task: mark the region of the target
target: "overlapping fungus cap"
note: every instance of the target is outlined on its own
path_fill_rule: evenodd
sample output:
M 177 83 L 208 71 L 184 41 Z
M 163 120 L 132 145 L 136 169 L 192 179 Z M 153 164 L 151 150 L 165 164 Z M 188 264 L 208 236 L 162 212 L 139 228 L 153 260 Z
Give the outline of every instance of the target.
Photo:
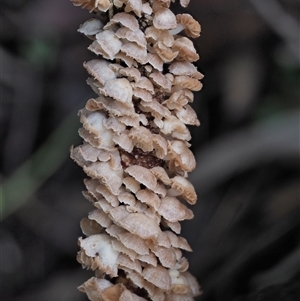
M 79 287 L 93 301 L 141 301 L 145 300 L 160 301 L 189 301 L 201 293 L 195 278 L 188 271 L 188 262 L 182 252 L 193 250 L 181 235 L 181 221 L 193 219 L 193 213 L 188 206 L 196 203 L 197 198 L 194 187 L 187 179 L 187 174 L 194 169 L 196 163 L 188 142 L 192 138 L 187 125 L 200 125 L 196 115 L 190 104 L 194 99 L 193 91 L 199 91 L 202 87 L 201 80 L 203 76 L 193 63 L 200 58 L 190 38 L 200 36 L 200 24 L 188 14 L 175 15 L 170 8 L 172 0 L 71 0 L 74 4 L 95 13 L 94 17 L 81 25 L 79 31 L 94 41 L 88 47 L 97 57 L 83 64 L 90 77 L 86 80 L 97 96 L 88 100 L 85 107 L 78 112 L 82 126 L 78 132 L 84 141 L 82 145 L 71 148 L 71 156 L 77 164 L 81 166 L 89 178 L 84 181 L 86 189 L 83 194 L 95 208 L 80 223 L 84 238 L 79 238 L 80 250 L 77 257 L 82 266 L 94 270 L 96 275 Z M 180 0 L 182 7 L 188 6 L 189 0 Z M 108 18 L 104 23 L 103 13 Z
M 192 38 L 196 38 L 200 36 L 201 29 L 200 25 L 191 15 L 187 14 L 178 14 L 176 17 L 177 22 L 184 28 L 186 35 Z
M 103 22 L 98 19 L 94 18 L 93 18 L 80 25 L 78 32 L 85 34 L 88 37 L 93 40 L 95 39 L 95 35 L 102 30 L 103 26 Z

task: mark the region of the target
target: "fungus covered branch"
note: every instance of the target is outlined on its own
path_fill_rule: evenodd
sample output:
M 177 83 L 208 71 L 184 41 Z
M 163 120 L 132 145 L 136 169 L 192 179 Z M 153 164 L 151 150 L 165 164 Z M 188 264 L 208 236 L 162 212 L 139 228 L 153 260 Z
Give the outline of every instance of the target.
M 195 159 L 189 148 L 191 136 L 187 126 L 200 124 L 190 104 L 194 99 L 193 92 L 202 89 L 201 80 L 203 76 L 193 64 L 199 57 L 191 39 L 200 36 L 200 24 L 188 14 L 174 14 L 170 8 L 172 0 L 71 0 L 75 6 L 79 6 L 94 13 L 93 17 L 80 26 L 79 31 L 92 40 L 89 48 L 96 58 L 83 64 L 90 76 L 87 82 L 96 94 L 78 113 L 82 126 L 78 131 L 84 143 L 71 149 L 71 157 L 84 170 L 88 177 L 84 182 L 87 189 L 82 193 L 96 208 L 80 223 L 85 238 L 79 238 L 80 250 L 77 257 L 82 266 L 94 270 L 96 275 L 78 287 L 93 301 L 190 301 L 201 292 L 196 280 L 188 271 L 188 262 L 182 252 L 192 250 L 188 243 L 180 234 L 181 230 L 180 221 L 192 219 L 194 214 L 184 203 L 195 204 L 197 198 L 194 187 L 186 177 L 195 167 Z M 189 0 L 179 0 L 183 7 L 188 6 Z

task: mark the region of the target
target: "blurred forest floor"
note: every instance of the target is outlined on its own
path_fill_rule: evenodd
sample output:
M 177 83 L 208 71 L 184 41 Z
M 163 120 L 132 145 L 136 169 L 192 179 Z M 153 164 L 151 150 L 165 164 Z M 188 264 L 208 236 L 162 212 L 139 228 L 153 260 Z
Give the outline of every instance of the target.
M 202 35 L 195 42 L 201 58 L 197 68 L 205 74 L 203 90 L 198 93 L 193 105 L 201 122 L 200 128 L 191 128 L 193 149 L 197 160 L 197 169 L 190 175 L 200 198 L 193 208 L 196 218 L 183 224 L 183 233 L 195 251 L 188 255 L 191 270 L 197 277 L 205 293 L 196 300 L 207 301 L 298 300 L 300 296 L 300 272 L 299 139 L 300 64 L 299 44 L 300 4 L 298 0 L 191 0 L 189 8 L 173 7 L 178 12 L 189 12 L 202 24 Z M 38 300 L 83 301 L 87 298 L 75 289 L 92 274 L 82 269 L 76 261 L 77 237 L 81 235 L 79 221 L 92 209 L 81 193 L 84 174 L 69 158 L 69 147 L 81 143 L 76 131 L 79 127 L 77 112 L 93 94 L 85 82 L 87 75 L 81 63 L 95 57 L 86 49 L 90 42 L 76 31 L 79 25 L 90 17 L 87 11 L 74 7 L 69 0 L 1 0 L 1 99 L 1 241 L 1 301 L 33 301 Z

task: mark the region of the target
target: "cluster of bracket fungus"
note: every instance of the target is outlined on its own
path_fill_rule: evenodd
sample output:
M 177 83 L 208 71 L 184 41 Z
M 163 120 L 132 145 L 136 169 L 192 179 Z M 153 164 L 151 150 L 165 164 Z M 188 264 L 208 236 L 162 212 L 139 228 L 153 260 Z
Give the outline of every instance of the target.
M 83 64 L 90 76 L 87 81 L 97 96 L 88 100 L 85 107 L 78 112 L 83 127 L 78 130 L 84 144 L 71 149 L 71 156 L 83 169 L 89 178 L 85 180 L 86 191 L 82 193 L 96 208 L 80 222 L 85 238 L 79 238 L 80 249 L 77 260 L 85 267 L 94 270 L 96 275 L 79 287 L 93 301 L 140 301 L 144 300 L 163 301 L 189 301 L 201 293 L 196 280 L 188 271 L 188 262 L 181 251 L 191 251 L 189 244 L 181 235 L 181 221 L 193 218 L 193 213 L 184 203 L 195 204 L 197 198 L 193 185 L 187 180 L 187 174 L 195 168 L 195 161 L 188 142 L 191 138 L 187 125 L 200 125 L 196 115 L 190 104 L 194 98 L 193 92 L 202 89 L 200 80 L 203 76 L 193 64 L 199 57 L 190 38 L 200 36 L 200 24 L 188 14 L 175 15 L 170 8 L 172 0 L 72 0 L 73 4 L 85 8 L 94 13 L 94 17 L 80 26 L 79 31 L 91 39 L 92 43 L 88 48 L 98 57 Z M 189 0 L 180 0 L 182 6 L 188 6 Z

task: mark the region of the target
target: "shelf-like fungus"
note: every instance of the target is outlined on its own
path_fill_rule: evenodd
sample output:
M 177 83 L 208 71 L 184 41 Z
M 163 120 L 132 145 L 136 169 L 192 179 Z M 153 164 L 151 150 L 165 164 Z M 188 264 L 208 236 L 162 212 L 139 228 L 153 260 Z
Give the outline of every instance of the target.
M 87 82 L 95 94 L 78 113 L 82 126 L 78 131 L 84 143 L 71 149 L 71 157 L 86 173 L 84 197 L 95 207 L 80 223 L 84 238 L 79 238 L 80 250 L 76 258 L 84 267 L 94 271 L 95 275 L 78 288 L 92 301 L 191 301 L 202 292 L 196 280 L 188 271 L 188 262 L 182 252 L 192 251 L 187 241 L 180 236 L 181 228 L 180 221 L 192 219 L 194 215 L 188 206 L 196 203 L 197 197 L 193 186 L 186 177 L 195 167 L 196 163 L 188 142 L 191 138 L 187 125 L 200 125 L 196 115 L 190 104 L 194 99 L 193 92 L 203 88 L 200 81 L 203 77 L 194 64 L 199 58 L 191 38 L 199 37 L 201 28 L 198 22 L 189 14 L 174 14 L 170 7 L 172 0 L 71 0 L 75 6 L 79 6 L 94 13 L 93 18 L 81 25 L 79 31 L 93 41 L 88 49 L 98 56 L 83 64 L 89 75 Z M 189 0 L 179 0 L 183 7 L 188 6 Z

